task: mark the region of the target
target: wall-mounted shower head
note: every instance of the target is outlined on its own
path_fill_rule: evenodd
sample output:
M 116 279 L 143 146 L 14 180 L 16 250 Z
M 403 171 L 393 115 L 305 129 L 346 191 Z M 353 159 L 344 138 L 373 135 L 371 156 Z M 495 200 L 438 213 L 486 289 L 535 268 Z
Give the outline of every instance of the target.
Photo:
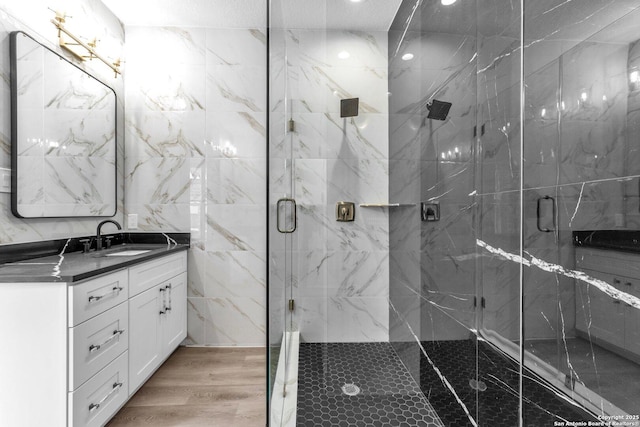
M 452 103 L 443 101 L 436 100 L 434 99 L 426 105 L 428 112 L 427 118 L 431 119 L 440 120 L 446 120 L 447 116 L 452 105 Z
M 342 99 L 340 106 L 340 118 L 358 116 L 359 112 L 359 98 L 352 98 L 348 99 Z

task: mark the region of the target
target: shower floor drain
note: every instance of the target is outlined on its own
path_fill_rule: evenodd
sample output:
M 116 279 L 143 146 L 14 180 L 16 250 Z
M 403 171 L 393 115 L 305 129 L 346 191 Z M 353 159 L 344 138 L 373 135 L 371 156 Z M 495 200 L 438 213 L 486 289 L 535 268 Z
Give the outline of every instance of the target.
M 480 380 L 470 379 L 469 382 L 470 387 L 474 390 L 479 391 L 485 391 L 487 390 L 487 386 L 484 382 Z
M 356 385 L 352 383 L 348 383 L 341 387 L 344 394 L 350 396 L 354 396 L 358 395 L 361 391 L 361 389 Z

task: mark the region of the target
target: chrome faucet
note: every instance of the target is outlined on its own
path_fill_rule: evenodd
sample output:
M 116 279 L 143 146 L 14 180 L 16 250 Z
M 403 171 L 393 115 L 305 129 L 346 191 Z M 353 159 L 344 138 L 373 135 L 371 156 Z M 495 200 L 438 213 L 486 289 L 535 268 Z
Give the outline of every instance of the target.
M 100 251 L 102 248 L 102 244 L 101 229 L 103 225 L 107 223 L 111 223 L 115 225 L 116 226 L 118 230 L 123 230 L 121 226 L 117 221 L 108 219 L 110 220 L 105 220 L 99 223 L 97 227 L 96 238 L 96 251 Z

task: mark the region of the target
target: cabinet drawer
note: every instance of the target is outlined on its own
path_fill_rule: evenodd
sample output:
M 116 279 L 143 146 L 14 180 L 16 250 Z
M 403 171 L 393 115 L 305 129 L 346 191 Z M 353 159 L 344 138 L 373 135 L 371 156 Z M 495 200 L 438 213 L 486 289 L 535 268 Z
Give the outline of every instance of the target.
M 69 391 L 75 390 L 114 359 L 128 348 L 128 301 L 113 308 L 74 327 L 69 329 Z
M 128 298 L 128 277 L 127 270 L 124 269 L 119 271 L 80 283 L 69 287 L 69 326 L 75 326 L 127 300 Z
M 130 298 L 166 280 L 176 276 L 181 273 L 186 271 L 187 265 L 186 251 L 163 257 L 131 267 L 129 270 Z
M 128 399 L 128 352 L 125 352 L 117 358 L 74 392 L 69 392 L 69 417 L 71 426 L 80 426 L 85 427 L 102 426 L 121 406 Z

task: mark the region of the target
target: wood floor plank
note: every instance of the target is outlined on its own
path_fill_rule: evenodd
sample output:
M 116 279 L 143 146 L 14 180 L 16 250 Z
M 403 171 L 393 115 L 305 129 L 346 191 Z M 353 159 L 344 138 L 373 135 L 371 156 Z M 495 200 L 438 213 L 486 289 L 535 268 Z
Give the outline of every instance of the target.
M 265 382 L 266 380 L 265 348 L 206 348 L 180 347 L 171 356 L 106 426 L 109 427 L 146 426 L 186 426 L 265 427 L 265 420 L 266 396 Z

